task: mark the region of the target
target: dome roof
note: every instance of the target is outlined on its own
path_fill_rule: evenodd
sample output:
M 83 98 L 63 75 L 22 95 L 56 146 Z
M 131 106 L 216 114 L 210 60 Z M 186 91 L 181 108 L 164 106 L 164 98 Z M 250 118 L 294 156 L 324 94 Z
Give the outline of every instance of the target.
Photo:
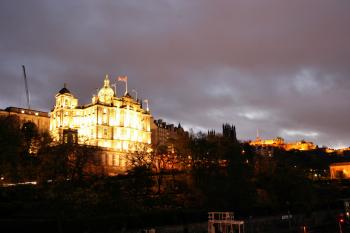
M 64 85 L 64 87 L 57 93 L 60 94 L 71 94 L 71 92 L 65 87 L 67 86 L 65 82 Z
M 106 77 L 104 81 L 104 86 L 100 89 L 98 93 L 98 97 L 101 102 L 106 102 L 110 100 L 114 95 L 114 91 L 113 90 L 110 86 L 110 82 L 108 78 L 108 75 L 106 75 Z
M 69 93 L 70 95 L 70 91 L 66 88 L 65 87 L 63 88 L 59 91 L 59 94 L 64 94 Z

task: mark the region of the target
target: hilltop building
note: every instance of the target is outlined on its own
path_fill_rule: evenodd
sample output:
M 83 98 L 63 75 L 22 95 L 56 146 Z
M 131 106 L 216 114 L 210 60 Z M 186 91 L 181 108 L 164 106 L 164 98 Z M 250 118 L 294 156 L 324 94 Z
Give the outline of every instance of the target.
M 350 154 L 350 147 L 348 147 L 346 148 L 334 149 L 330 148 L 324 148 L 326 153 L 331 154 L 343 155 L 349 156 Z
M 296 150 L 305 151 L 313 150 L 317 149 L 317 146 L 312 142 L 310 142 L 302 140 L 302 141 L 293 142 L 291 143 L 287 143 L 284 147 L 284 149 L 288 151 L 292 150 Z
M 317 148 L 317 147 L 313 142 L 309 142 L 305 141 L 304 140 L 295 142 L 288 143 L 287 144 L 283 138 L 279 137 L 272 139 L 262 139 L 258 136 L 257 138 L 249 143 L 252 146 L 257 147 L 261 147 L 280 148 L 288 151 L 293 150 L 297 150 L 304 151 L 313 150 Z
M 117 97 L 116 88 L 114 91 L 111 87 L 109 78 L 106 76 L 103 87 L 99 90 L 98 94 L 92 97 L 91 103 L 84 105 L 78 105 L 78 99 L 65 87 L 58 92 L 55 97 L 56 100 L 55 105 L 50 115 L 50 131 L 55 141 L 63 143 L 67 143 L 72 142 L 101 148 L 101 164 L 107 168 L 108 173 L 116 173 L 127 170 L 129 166 L 127 156 L 137 152 L 150 150 L 151 140 L 151 116 L 150 111 L 142 108 L 142 103 L 135 99 L 126 92 L 123 96 Z

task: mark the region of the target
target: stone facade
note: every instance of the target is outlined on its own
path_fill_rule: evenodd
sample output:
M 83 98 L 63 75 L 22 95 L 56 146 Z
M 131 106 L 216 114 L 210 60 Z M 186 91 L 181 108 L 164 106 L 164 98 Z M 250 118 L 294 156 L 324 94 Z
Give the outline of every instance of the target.
M 99 90 L 98 95 L 94 95 L 90 104 L 84 105 L 78 105 L 78 99 L 65 87 L 60 90 L 55 96 L 56 100 L 55 105 L 50 115 L 50 131 L 55 141 L 63 143 L 73 142 L 97 147 L 101 149 L 101 161 L 112 173 L 123 170 L 127 170 L 128 164 L 127 157 L 134 153 L 149 151 L 151 147 L 151 115 L 149 111 L 142 108 L 142 104 L 127 93 L 121 97 L 117 97 L 116 92 L 111 88 L 108 76 L 106 76 L 103 87 Z

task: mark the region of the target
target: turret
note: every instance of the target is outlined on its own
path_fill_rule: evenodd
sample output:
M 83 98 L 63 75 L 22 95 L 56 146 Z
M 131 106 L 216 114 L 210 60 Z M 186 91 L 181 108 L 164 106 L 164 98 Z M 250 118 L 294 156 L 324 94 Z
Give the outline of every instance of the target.
M 68 89 L 67 88 L 65 83 L 64 86 L 55 96 L 56 99 L 55 108 L 74 108 L 77 106 L 78 102 L 78 100 L 74 98 L 74 97 Z

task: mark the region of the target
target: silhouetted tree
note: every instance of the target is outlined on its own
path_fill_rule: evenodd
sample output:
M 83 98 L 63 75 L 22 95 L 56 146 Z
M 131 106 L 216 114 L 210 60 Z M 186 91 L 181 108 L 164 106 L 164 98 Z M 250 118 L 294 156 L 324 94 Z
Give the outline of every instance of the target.
M 20 174 L 19 167 L 21 160 L 20 154 L 22 150 L 22 146 L 24 141 L 23 136 L 20 130 L 21 125 L 18 117 L 14 116 L 2 116 L 0 119 L 0 176 L 7 180 L 20 180 Z
M 39 176 L 42 181 L 52 180 L 55 182 L 61 182 L 67 180 L 82 181 L 86 177 L 98 175 L 103 175 L 104 172 L 99 159 L 98 152 L 98 148 L 90 147 L 85 145 L 71 144 L 60 144 L 53 146 L 49 146 L 41 150 L 38 156 L 40 161 L 40 171 Z

